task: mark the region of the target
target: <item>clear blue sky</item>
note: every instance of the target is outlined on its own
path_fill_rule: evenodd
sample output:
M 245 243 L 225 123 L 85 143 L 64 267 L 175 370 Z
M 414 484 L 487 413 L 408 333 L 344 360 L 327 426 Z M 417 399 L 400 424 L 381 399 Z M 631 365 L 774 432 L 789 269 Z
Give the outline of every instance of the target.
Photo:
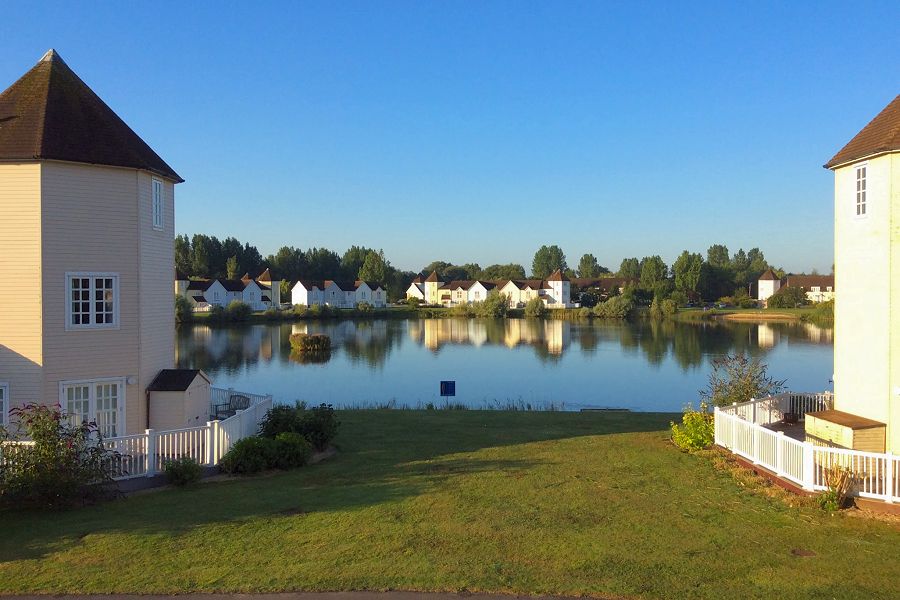
M 900 2 L 687 3 L 464 2 L 114 3 L 7 2 L 0 20 L 0 88 L 8 86 L 53 46 L 97 93 L 188 181 L 177 188 L 177 230 L 235 237 L 256 244 L 265 255 L 281 245 L 326 246 L 340 252 L 353 243 L 384 249 L 394 266 L 416 270 L 431 261 L 529 264 L 538 245 L 558 243 L 574 266 L 583 252 L 593 252 L 602 264 L 615 268 L 623 257 L 659 253 L 669 264 L 683 248 L 704 252 L 714 242 L 763 249 L 770 262 L 792 270 L 830 270 L 833 252 L 832 175 L 821 166 L 900 91 Z

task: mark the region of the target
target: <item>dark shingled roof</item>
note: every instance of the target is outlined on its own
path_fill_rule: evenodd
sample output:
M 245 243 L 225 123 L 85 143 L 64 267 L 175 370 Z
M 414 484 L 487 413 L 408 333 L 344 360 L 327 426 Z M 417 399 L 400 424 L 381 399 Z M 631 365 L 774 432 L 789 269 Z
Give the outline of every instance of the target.
M 432 273 L 424 280 L 427 282 L 436 282 L 440 281 L 440 280 L 436 272 L 437 271 L 432 271 Z
M 201 370 L 195 369 L 163 369 L 158 374 L 151 384 L 148 386 L 147 391 L 185 391 L 193 382 L 197 376 L 201 376 L 209 383 L 209 379 Z
M 823 167 L 830 169 L 871 155 L 900 150 L 900 95 L 898 95 Z
M 781 280 L 777 276 L 772 269 L 767 269 L 759 278 L 759 280 L 769 281 L 774 280 Z
M 547 281 L 569 281 L 568 277 L 565 276 L 560 269 L 556 269 L 549 277 L 548 275 Z
M 825 288 L 830 287 L 834 290 L 835 286 L 835 279 L 833 275 L 788 275 L 785 279 L 785 287 L 799 287 L 808 291 L 813 287 Z
M 71 70 L 54 50 L 49 50 L 33 68 L 0 94 L 0 160 L 26 160 L 45 159 L 140 169 L 155 173 L 179 183 L 185 181 L 133 131 Z

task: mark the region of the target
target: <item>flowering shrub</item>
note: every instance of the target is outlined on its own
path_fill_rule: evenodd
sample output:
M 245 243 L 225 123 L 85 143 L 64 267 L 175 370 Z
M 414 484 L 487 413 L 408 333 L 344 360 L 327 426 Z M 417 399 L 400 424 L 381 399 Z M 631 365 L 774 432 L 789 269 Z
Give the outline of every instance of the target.
M 120 462 L 118 453 L 106 448 L 95 422 L 85 422 L 80 425 L 72 425 L 59 406 L 47 406 L 32 403 L 9 411 L 12 420 L 18 421 L 22 436 L 13 436 L 9 431 L 0 429 L 0 504 L 12 507 L 57 508 L 92 501 L 115 491 L 113 477 Z

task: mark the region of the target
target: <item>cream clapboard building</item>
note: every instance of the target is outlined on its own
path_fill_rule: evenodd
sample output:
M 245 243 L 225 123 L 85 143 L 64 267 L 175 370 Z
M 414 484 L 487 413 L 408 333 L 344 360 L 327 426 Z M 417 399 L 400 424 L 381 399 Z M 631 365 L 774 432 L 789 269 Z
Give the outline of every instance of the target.
M 835 300 L 834 383 L 836 409 L 886 424 L 886 452 L 900 453 L 900 95 L 899 95 L 824 166 L 835 173 L 835 275 L 840 291 Z
M 29 71 L 0 95 L 0 273 L 6 284 L 0 297 L 0 422 L 9 424 L 9 408 L 30 403 L 60 404 L 76 421 L 96 420 L 105 436 L 123 435 L 154 426 L 148 413 L 153 400 L 148 388 L 171 392 L 174 358 L 174 297 L 172 291 L 174 220 L 174 186 L 184 180 L 145 143 L 51 50 Z M 197 401 L 194 419 L 208 419 L 208 399 Z
M 387 301 L 386 292 L 380 283 L 358 280 L 351 282 L 340 282 L 333 280 L 316 281 L 300 279 L 291 290 L 291 300 L 294 305 L 317 306 L 326 305 L 335 308 L 355 308 L 358 304 L 365 303 L 369 304 L 376 308 L 385 308 Z
M 573 306 L 571 299 L 571 285 L 569 279 L 559 269 L 545 279 L 536 279 L 491 281 L 479 280 L 455 280 L 444 283 L 434 271 L 422 281 L 420 276 L 414 279 L 407 291 L 407 298 L 421 300 L 428 304 L 450 306 L 484 301 L 489 293 L 496 291 L 507 298 L 510 308 L 521 308 L 532 298 L 540 298 L 548 308 L 569 308 Z

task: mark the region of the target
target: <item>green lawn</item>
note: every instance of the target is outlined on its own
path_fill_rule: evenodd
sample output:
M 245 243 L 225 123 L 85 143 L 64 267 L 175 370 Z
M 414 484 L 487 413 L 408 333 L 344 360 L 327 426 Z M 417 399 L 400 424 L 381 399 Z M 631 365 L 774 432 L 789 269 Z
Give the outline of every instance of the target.
M 340 454 L 327 463 L 273 476 L 204 484 L 193 489 L 153 492 L 96 507 L 53 514 L 0 514 L 0 593 L 249 591 L 375 589 L 456 590 L 668 598 L 888 598 L 900 594 L 900 531 L 895 524 L 841 515 L 830 516 L 795 498 L 793 505 L 739 482 L 709 458 L 683 454 L 669 444 L 665 430 L 671 414 L 542 413 L 470 411 L 353 411 L 341 413 Z

